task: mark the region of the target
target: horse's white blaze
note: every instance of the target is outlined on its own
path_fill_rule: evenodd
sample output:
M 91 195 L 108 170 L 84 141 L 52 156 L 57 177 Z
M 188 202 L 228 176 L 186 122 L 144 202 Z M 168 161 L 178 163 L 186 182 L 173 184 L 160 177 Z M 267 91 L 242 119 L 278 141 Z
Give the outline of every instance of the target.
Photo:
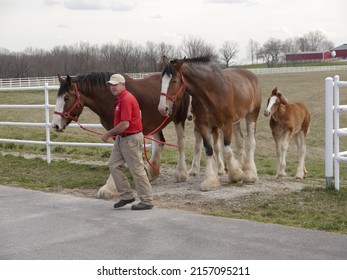
M 160 101 L 158 107 L 159 112 L 163 115 L 167 116 L 169 112 L 168 113 L 167 99 L 165 95 L 161 95 L 160 97 Z M 161 91 L 161 93 L 167 94 L 171 78 L 172 77 L 165 74 L 165 75 L 162 76 Z
M 62 124 L 62 118 L 60 115 L 54 114 L 53 115 L 51 123 L 51 126 L 56 129 L 61 130 L 63 129 Z M 56 102 L 55 108 L 54 111 L 59 112 L 63 112 L 65 102 L 63 97 L 61 96 L 62 97 L 57 97 Z
M 276 102 L 277 98 L 277 96 L 272 96 L 269 101 L 268 105 L 264 112 L 265 115 L 266 113 L 266 117 L 267 116 L 271 115 L 271 110 L 273 106 Z

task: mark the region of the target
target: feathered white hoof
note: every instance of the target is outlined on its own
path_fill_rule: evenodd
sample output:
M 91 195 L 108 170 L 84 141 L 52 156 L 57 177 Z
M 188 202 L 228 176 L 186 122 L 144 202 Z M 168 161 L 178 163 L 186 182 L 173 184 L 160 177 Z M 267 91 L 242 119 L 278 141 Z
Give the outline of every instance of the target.
M 201 191 L 211 191 L 216 190 L 220 188 L 220 183 L 218 179 L 216 178 L 206 178 L 201 184 Z
M 199 170 L 193 168 L 188 171 L 188 175 L 189 177 L 193 177 L 199 174 Z
M 228 177 L 230 181 L 231 182 L 233 183 L 242 181 L 244 177 L 244 174 L 241 168 L 236 168 L 232 170 L 228 170 Z
M 256 183 L 254 182 L 258 181 L 258 177 L 256 173 L 255 173 L 250 170 L 246 170 L 244 173 L 243 180 L 243 182 L 248 183 Z
M 185 182 L 187 179 L 187 174 L 188 173 L 184 172 L 180 171 L 182 172 L 175 172 L 175 176 L 174 174 L 176 182 Z

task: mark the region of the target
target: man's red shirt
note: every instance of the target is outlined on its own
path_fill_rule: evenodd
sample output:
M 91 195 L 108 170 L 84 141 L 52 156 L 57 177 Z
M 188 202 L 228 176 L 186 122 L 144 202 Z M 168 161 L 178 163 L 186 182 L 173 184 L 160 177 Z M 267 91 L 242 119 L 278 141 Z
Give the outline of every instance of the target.
M 126 130 L 119 134 L 121 136 L 127 134 L 136 133 L 142 131 L 142 127 L 141 114 L 140 110 L 139 105 L 136 99 L 130 92 L 125 89 L 118 98 L 115 103 L 114 120 L 114 126 L 116 126 L 122 121 L 129 121 L 129 126 Z

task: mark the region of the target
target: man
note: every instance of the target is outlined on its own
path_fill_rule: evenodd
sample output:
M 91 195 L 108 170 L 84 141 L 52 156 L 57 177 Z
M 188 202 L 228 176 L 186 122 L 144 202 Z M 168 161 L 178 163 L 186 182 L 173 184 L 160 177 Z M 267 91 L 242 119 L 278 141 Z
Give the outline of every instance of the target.
M 143 138 L 141 116 L 139 105 L 135 97 L 126 89 L 125 82 L 125 78 L 119 74 L 113 74 L 107 83 L 110 87 L 111 92 L 116 98 L 114 116 L 114 127 L 102 135 L 101 139 L 106 143 L 110 137 L 116 137 L 113 149 L 109 161 L 108 165 L 120 196 L 120 201 L 114 204 L 114 208 L 119 208 L 135 201 L 134 195 L 130 185 L 124 172 L 124 164 L 126 163 L 133 177 L 135 183 L 135 187 L 141 202 L 137 204 L 132 205 L 131 210 L 147 210 L 153 208 L 153 199 L 152 188 L 146 173 L 142 157 L 142 150 Z

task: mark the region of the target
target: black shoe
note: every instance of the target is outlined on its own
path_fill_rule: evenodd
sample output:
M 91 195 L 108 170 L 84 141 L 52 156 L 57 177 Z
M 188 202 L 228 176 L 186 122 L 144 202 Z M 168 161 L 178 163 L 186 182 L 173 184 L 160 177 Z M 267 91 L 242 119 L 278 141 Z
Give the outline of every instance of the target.
M 153 208 L 153 205 L 149 204 L 146 204 L 142 202 L 139 203 L 134 205 L 132 205 L 131 209 L 134 210 L 148 210 Z
M 123 200 L 121 200 L 118 202 L 114 204 L 114 208 L 119 208 L 125 206 L 127 204 L 131 203 L 135 201 L 135 198 L 131 198 L 133 199 Z

